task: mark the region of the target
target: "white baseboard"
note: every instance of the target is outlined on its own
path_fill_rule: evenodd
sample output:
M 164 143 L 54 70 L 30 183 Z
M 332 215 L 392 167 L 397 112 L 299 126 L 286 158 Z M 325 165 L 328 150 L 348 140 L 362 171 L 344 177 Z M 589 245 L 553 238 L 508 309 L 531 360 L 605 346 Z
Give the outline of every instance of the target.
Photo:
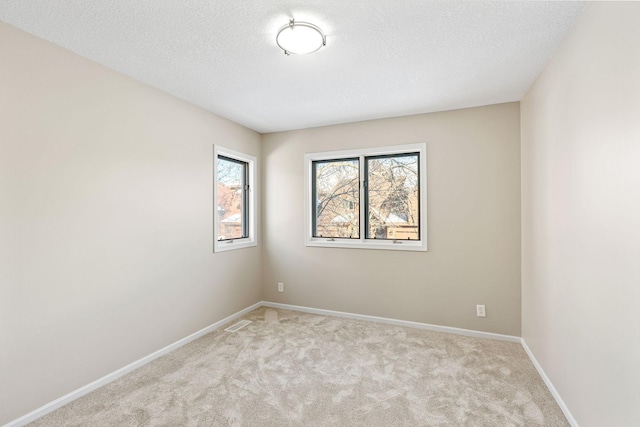
M 57 409 L 119 378 L 128 373 L 145 365 L 150 362 L 195 340 L 209 333 L 259 307 L 262 306 L 262 302 L 258 302 L 192 334 L 132 363 L 88 384 L 57 399 L 27 414 L 4 425 L 3 427 L 21 427 L 36 420 Z
M 87 394 L 168 353 L 181 347 L 262 306 L 325 315 L 368 321 L 393 325 L 461 335 L 479 338 L 490 339 L 520 343 L 523 347 L 572 427 L 579 427 L 566 405 L 523 339 L 515 336 L 492 333 L 438 325 L 351 313 L 300 306 L 261 301 L 235 313 L 157 351 L 84 386 L 2 426 L 5 427 L 21 427 Z
M 554 398 L 567 419 L 567 420 L 572 427 L 579 427 L 579 426 L 558 392 L 535 357 L 523 338 L 521 338 L 521 344 L 525 351 L 541 377 Z
M 479 338 L 499 340 L 520 343 L 521 337 L 457 328 L 395 319 L 336 311 L 285 304 L 263 301 L 262 305 L 267 307 L 291 310 L 317 314 L 341 317 L 358 320 L 370 321 L 398 326 L 408 327 L 467 336 Z
M 519 337 L 464 329 L 409 321 L 343 312 L 285 304 L 263 301 L 261 306 L 283 309 L 326 315 L 383 323 L 392 325 L 409 327 L 434 331 L 474 337 L 499 340 L 520 343 L 562 411 L 572 427 L 579 427 L 579 426 L 561 397 L 527 345 L 524 339 Z

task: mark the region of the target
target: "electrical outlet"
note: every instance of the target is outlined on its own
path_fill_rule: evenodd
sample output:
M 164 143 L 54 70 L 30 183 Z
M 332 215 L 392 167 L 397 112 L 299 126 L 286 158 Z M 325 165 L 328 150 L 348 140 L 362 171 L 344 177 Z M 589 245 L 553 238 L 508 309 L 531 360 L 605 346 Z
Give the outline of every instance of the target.
M 278 292 L 284 292 L 284 286 L 282 282 L 278 282 L 277 287 L 278 285 Z
M 485 305 L 476 305 L 477 318 L 478 317 L 486 317 Z

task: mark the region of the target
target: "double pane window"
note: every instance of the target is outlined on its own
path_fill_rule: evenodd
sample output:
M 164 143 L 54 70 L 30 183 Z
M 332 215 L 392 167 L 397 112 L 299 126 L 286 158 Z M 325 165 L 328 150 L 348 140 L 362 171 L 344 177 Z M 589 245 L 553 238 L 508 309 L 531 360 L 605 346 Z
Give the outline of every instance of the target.
M 338 153 L 322 153 L 307 155 L 310 196 L 309 207 L 310 227 L 306 245 L 313 246 L 363 247 L 383 249 L 426 250 L 424 219 L 426 180 L 424 175 L 426 166 L 426 147 L 423 143 L 410 146 L 371 150 L 364 150 L 356 156 L 349 152 L 342 155 Z

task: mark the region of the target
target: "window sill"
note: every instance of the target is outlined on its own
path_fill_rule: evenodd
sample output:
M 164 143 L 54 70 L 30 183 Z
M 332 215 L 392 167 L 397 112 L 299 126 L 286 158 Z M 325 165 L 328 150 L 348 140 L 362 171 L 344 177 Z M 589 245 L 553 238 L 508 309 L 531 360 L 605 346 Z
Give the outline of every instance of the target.
M 367 241 L 358 240 L 340 239 L 330 240 L 326 238 L 314 238 L 306 240 L 306 247 L 313 247 L 339 248 L 356 249 L 390 250 L 397 251 L 427 251 L 427 247 L 425 242 L 419 241 L 396 240 L 395 242 L 391 240 L 365 240 Z
M 216 241 L 214 249 L 214 252 L 222 252 L 229 251 L 251 247 L 257 246 L 257 241 L 250 239 L 235 239 L 237 240 L 232 240 Z

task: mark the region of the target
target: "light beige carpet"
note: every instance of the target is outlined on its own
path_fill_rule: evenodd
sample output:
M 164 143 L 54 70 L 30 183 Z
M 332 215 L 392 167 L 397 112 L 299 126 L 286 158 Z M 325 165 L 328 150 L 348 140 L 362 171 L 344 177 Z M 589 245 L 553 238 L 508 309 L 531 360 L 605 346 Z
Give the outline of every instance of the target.
M 205 336 L 36 421 L 34 426 L 394 426 L 568 426 L 562 413 L 519 344 L 474 338 L 291 311 L 260 308 L 243 317 L 254 322 L 234 334 L 219 330 Z

